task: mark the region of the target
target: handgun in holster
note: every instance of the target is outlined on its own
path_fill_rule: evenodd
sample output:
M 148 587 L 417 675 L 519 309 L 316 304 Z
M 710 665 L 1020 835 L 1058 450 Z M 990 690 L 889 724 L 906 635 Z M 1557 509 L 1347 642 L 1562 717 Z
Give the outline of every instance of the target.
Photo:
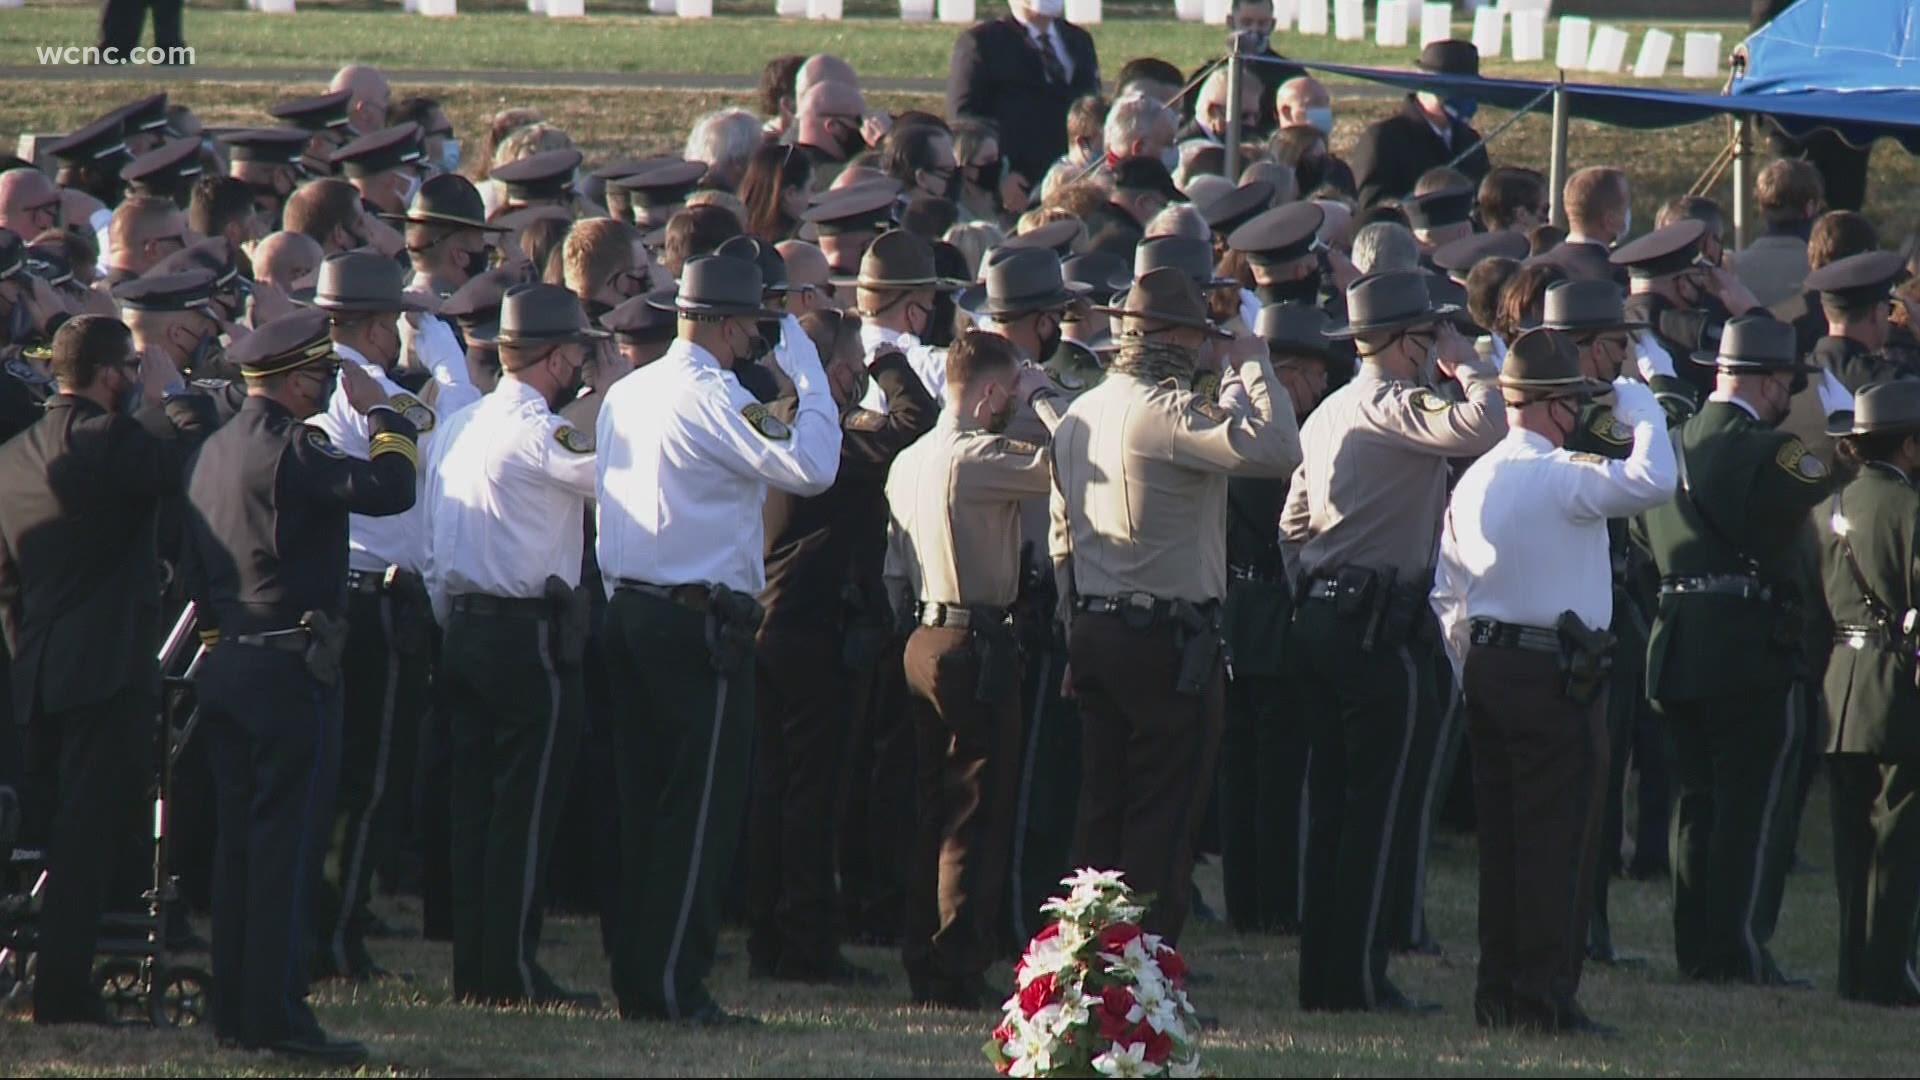
M 1437 639 L 1437 621 L 1432 613 L 1427 593 L 1424 589 L 1412 586 L 1402 586 L 1386 589 L 1387 596 L 1380 622 L 1380 641 L 1394 647 L 1427 644 Z
M 976 701 L 987 704 L 999 704 L 1018 689 L 1020 646 L 1012 628 L 1001 622 L 988 622 L 985 612 L 973 616 L 981 621 L 974 624 L 971 632 L 972 646 L 978 666 L 975 693 Z
M 1190 601 L 1178 600 L 1172 603 L 1175 645 L 1181 656 L 1175 687 L 1176 692 L 1184 696 L 1201 696 L 1205 694 L 1221 664 L 1225 645 L 1221 634 L 1217 607 L 1211 617 Z
M 346 622 L 321 611 L 315 610 L 303 613 L 299 625 L 308 632 L 308 644 L 304 654 L 304 662 L 310 676 L 323 685 L 330 687 L 338 685 L 348 628 Z
M 383 578 L 383 589 L 390 599 L 392 615 L 392 638 L 394 651 L 402 655 L 420 655 L 430 651 L 435 625 L 432 614 L 431 601 L 423 579 L 418 573 L 390 565 Z
M 1397 569 L 1390 568 L 1383 577 L 1375 575 L 1366 601 L 1365 620 L 1360 647 L 1363 652 L 1372 652 L 1379 641 L 1397 576 Z
M 749 669 L 755 656 L 757 632 L 765 612 L 752 594 L 732 590 L 721 583 L 711 586 L 706 622 L 706 636 L 710 661 L 715 671 L 725 678 Z
M 1559 663 L 1563 697 L 1577 705 L 1584 706 L 1593 703 L 1606 688 L 1613 664 L 1612 650 L 1616 640 L 1614 635 L 1604 629 L 1589 628 L 1572 610 L 1563 611 L 1556 624 L 1560 644 Z
M 552 613 L 551 621 L 556 659 L 564 665 L 574 666 L 580 663 L 584 655 L 591 625 L 591 598 L 585 590 L 569 585 L 557 575 L 550 575 L 544 582 L 543 594 L 550 606 Z

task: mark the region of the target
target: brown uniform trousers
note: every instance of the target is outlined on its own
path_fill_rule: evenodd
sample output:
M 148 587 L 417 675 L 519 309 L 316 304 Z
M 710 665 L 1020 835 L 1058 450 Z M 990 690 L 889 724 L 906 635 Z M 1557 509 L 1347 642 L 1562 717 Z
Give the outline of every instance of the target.
M 1479 935 L 1481 950 L 1474 1009 L 1479 1022 L 1555 1028 L 1575 1015 L 1575 999 L 1585 957 L 1586 925 L 1608 769 L 1609 746 L 1604 695 L 1582 707 L 1562 696 L 1557 656 L 1539 651 L 1474 644 L 1465 656 L 1463 684 L 1467 703 L 1479 845 Z
M 1182 695 L 1175 690 L 1181 657 L 1174 643 L 1174 623 L 1164 620 L 1143 630 L 1127 626 L 1120 615 L 1084 613 L 1075 618 L 1068 648 L 1074 689 L 1083 709 L 1082 782 L 1074 866 L 1123 870 L 1130 887 L 1155 897 L 1143 927 L 1172 941 L 1177 938 L 1189 912 L 1194 837 L 1210 793 L 1214 765 L 1224 726 L 1225 677 L 1218 666 L 1203 695 Z
M 997 702 L 982 702 L 978 696 L 980 665 L 970 629 L 918 627 L 907 640 L 904 664 L 914 742 L 917 813 L 912 853 L 905 871 L 906 909 L 902 957 L 917 994 L 979 993 L 982 976 L 994 956 L 993 934 L 1008 874 L 1008 856 L 1021 728 L 1017 670 Z

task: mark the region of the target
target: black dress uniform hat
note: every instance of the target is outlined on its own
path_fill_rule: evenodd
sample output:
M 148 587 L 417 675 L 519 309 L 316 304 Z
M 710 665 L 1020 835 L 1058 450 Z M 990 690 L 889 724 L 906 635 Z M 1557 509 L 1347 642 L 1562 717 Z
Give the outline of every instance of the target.
M 493 225 L 506 232 L 517 232 L 539 221 L 547 220 L 574 221 L 574 215 L 568 208 L 547 204 L 498 210 L 491 220 Z
M 1439 74 L 1479 76 L 1480 57 L 1477 47 L 1469 41 L 1450 39 L 1428 43 L 1418 57 L 1417 66 L 1422 71 Z
M 1241 185 L 1211 201 L 1201 208 L 1202 217 L 1216 234 L 1229 234 L 1267 209 L 1273 197 L 1274 189 L 1271 183 L 1260 179 Z
M 21 257 L 25 271 L 52 286 L 59 286 L 71 282 L 73 278 L 72 269 L 64 254 L 50 247 L 40 246 L 28 246 Z M 9 275 L 0 266 L 0 280 L 5 280 Z
M 1308 354 L 1330 361 L 1337 355 L 1329 332 L 1332 328 L 1332 321 L 1325 311 L 1317 307 L 1303 304 L 1282 303 L 1268 305 L 1262 309 L 1256 319 L 1255 333 L 1268 343 L 1270 353 Z
M 1144 241 L 1135 249 L 1134 274 L 1135 284 L 1155 269 L 1172 268 L 1182 270 L 1200 289 L 1239 287 L 1239 279 L 1216 275 L 1211 245 L 1205 241 L 1185 236 L 1159 236 Z
M 418 124 L 409 122 L 363 135 L 334 151 L 330 160 L 335 169 L 350 178 L 364 178 L 392 169 L 419 164 L 425 156 Z
M 1701 241 L 1706 232 L 1706 224 L 1698 219 L 1688 218 L 1654 230 L 1614 250 L 1608 260 L 1613 265 L 1626 267 L 1633 276 L 1647 278 L 1675 273 L 1693 264 L 1699 253 Z
M 1852 414 L 1838 414 L 1827 432 L 1835 437 L 1893 431 L 1905 431 L 1920 434 L 1920 380 L 1903 379 L 1867 385 L 1855 396 Z
M 648 302 L 649 297 L 637 296 L 623 301 L 601 316 L 600 325 L 612 334 L 615 341 L 624 344 L 657 344 L 669 341 L 677 335 L 677 322 L 674 315 Z
M 651 208 L 683 204 L 708 171 L 706 163 L 671 159 L 649 165 L 624 177 L 609 181 L 609 186 L 628 192 L 632 205 Z
M 646 299 L 654 307 L 687 315 L 721 318 L 779 319 L 782 313 L 763 308 L 763 290 L 758 267 L 752 262 L 730 256 L 710 255 L 692 258 L 684 265 L 678 289 L 655 292 Z
M 983 284 L 970 287 L 957 298 L 956 304 L 976 317 L 1015 316 L 1030 313 L 1062 310 L 1081 297 L 1065 283 L 1060 260 L 1051 250 L 1040 248 L 1013 248 L 1004 246 L 988 252 L 983 262 Z
M 1215 326 L 1209 317 L 1207 302 L 1191 276 L 1175 268 L 1164 267 L 1149 271 L 1138 278 L 1127 293 L 1112 306 L 1094 309 L 1105 314 L 1206 330 L 1222 339 L 1231 336 Z
M 1071 289 L 1097 297 L 1110 299 L 1114 294 L 1124 291 L 1131 285 L 1132 274 L 1128 263 L 1119 256 L 1103 251 L 1091 251 L 1062 261 L 1062 277 Z
M 321 363 L 336 367 L 338 362 L 330 334 L 330 318 L 323 310 L 305 308 L 270 321 L 235 343 L 227 358 L 239 368 L 243 376 L 261 378 L 283 374 L 310 364 Z
M 1604 393 L 1611 389 L 1610 383 L 1583 375 L 1577 348 L 1569 336 L 1561 331 L 1537 326 L 1520 334 L 1511 344 L 1498 376 L 1498 383 L 1503 390 L 1512 392 L 1514 398 L 1532 402 L 1568 398 L 1584 398 Z
M 1027 248 L 1051 250 L 1063 260 L 1071 257 L 1075 245 L 1085 240 L 1087 236 L 1085 224 L 1078 219 L 1062 219 L 1044 224 L 1007 239 L 1002 246 L 1010 249 Z
M 646 159 L 620 159 L 603 165 L 591 171 L 588 176 L 593 179 L 608 183 L 635 175 L 643 170 L 678 159 L 663 157 Z
M 1718 351 L 1698 351 L 1691 355 L 1695 363 L 1735 373 L 1791 372 L 1810 373 L 1820 371 L 1821 367 L 1802 362 L 1793 325 L 1765 314 L 1737 316 L 1724 324 Z
M 724 242 L 715 250 L 716 254 L 742 259 L 755 263 L 761 273 L 763 293 L 783 293 L 788 291 L 788 281 L 785 261 L 773 244 L 759 237 L 747 236 L 738 236 Z
M 562 148 L 534 154 L 491 170 L 489 177 L 505 185 L 509 198 L 559 198 L 568 194 L 577 168 L 582 160 L 581 151 L 571 148 Z
M 1247 254 L 1252 263 L 1275 264 L 1296 259 L 1313 251 L 1317 243 L 1318 232 L 1325 222 L 1325 210 L 1313 201 L 1290 203 L 1261 212 L 1230 232 L 1227 239 L 1228 248 Z
M 608 332 L 591 324 L 576 294 L 560 286 L 538 283 L 526 283 L 510 287 L 503 295 L 499 331 L 494 342 L 501 345 L 547 345 L 589 341 L 609 337 Z
M 228 147 L 228 159 L 234 162 L 258 162 L 274 165 L 300 165 L 304 152 L 310 143 L 310 136 L 304 131 L 285 128 L 242 129 L 224 134 L 217 139 Z
M 145 276 L 154 277 L 195 269 L 205 269 L 215 276 L 210 288 L 216 293 L 234 287 L 240 279 L 239 268 L 230 244 L 222 235 L 205 239 L 169 256 L 153 266 Z
M 137 311 L 180 311 L 204 308 L 209 304 L 214 287 L 215 274 L 204 268 L 194 268 L 172 273 L 151 274 L 123 283 L 112 290 L 111 296 L 121 307 Z
M 329 129 L 352 129 L 348 113 L 351 100 L 351 92 L 348 88 L 319 95 L 277 102 L 268 109 L 270 115 L 294 127 L 310 132 L 316 132 Z
M 966 282 L 938 275 L 932 245 L 923 238 L 902 229 L 881 234 L 869 245 L 862 257 L 855 285 L 860 288 L 906 290 L 927 289 L 955 291 L 965 287 Z
M 131 134 L 171 130 L 167 114 L 168 96 L 164 91 L 120 106 L 107 115 L 118 117 L 121 122 L 123 133 Z
M 1467 186 L 1439 190 L 1405 200 L 1401 204 L 1409 219 L 1410 227 L 1417 229 L 1441 227 L 1469 222 L 1476 195 L 1476 190 Z
M 1112 171 L 1112 187 L 1117 190 L 1152 191 L 1159 193 L 1171 202 L 1184 201 L 1184 195 L 1175 184 L 1168 169 L 1158 157 L 1137 155 L 1123 158 L 1116 163 Z
M 1429 274 L 1421 269 L 1384 271 L 1364 276 L 1354 282 L 1347 290 L 1349 325 L 1329 331 L 1329 337 L 1350 338 L 1365 334 L 1400 330 L 1436 322 L 1453 316 L 1461 310 L 1453 304 L 1433 304 L 1428 287 Z
M 1842 302 L 1852 304 L 1871 303 L 1888 298 L 1893 287 L 1907 276 L 1907 257 L 1900 252 L 1888 251 L 1868 251 L 1838 259 L 1810 273 L 1805 280 L 1805 287 Z
M 487 223 L 484 200 L 473 183 L 459 173 L 440 173 L 426 179 L 415 193 L 404 214 L 382 213 L 379 217 L 401 223 L 437 224 L 454 225 L 491 232 L 506 232 L 506 227 Z
M 501 308 L 505 292 L 520 280 L 512 271 L 494 270 L 473 277 L 441 302 L 440 315 L 454 318 L 467 342 L 492 342 L 498 333 Z
M 1465 278 L 1478 263 L 1487 258 L 1499 257 L 1521 260 L 1529 256 L 1530 244 L 1525 234 L 1514 230 L 1495 230 L 1463 237 L 1442 245 L 1434 250 L 1432 260 L 1435 266 L 1458 278 Z
M 320 265 L 313 306 L 331 312 L 416 312 L 434 310 L 431 306 L 405 293 L 403 270 L 390 258 L 369 252 L 349 251 L 336 253 L 325 258 Z
M 133 159 L 122 167 L 120 176 L 130 189 L 140 194 L 169 198 L 191 189 L 203 171 L 199 154 L 201 143 L 197 138 L 181 138 L 168 141 L 157 148 Z
M 893 229 L 895 222 L 895 210 L 899 188 L 896 182 L 887 181 L 853 185 L 830 193 L 802 214 L 802 221 L 812 225 L 819 235 L 830 236 L 846 233 L 869 231 L 879 232 Z
M 1542 326 L 1557 330 L 1589 333 L 1616 330 L 1636 331 L 1648 328 L 1650 324 L 1626 318 L 1622 296 L 1612 281 L 1588 279 L 1557 282 L 1549 286 L 1544 295 Z
M 46 153 L 61 162 L 79 165 L 103 165 L 113 169 L 123 165 L 133 158 L 125 143 L 123 123 L 117 112 L 105 115 L 72 132 L 48 146 Z

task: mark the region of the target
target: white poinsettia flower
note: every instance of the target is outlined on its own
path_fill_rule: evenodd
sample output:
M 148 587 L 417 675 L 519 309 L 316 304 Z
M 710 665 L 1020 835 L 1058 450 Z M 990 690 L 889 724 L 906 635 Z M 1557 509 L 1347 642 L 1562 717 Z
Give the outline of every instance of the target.
M 1067 896 L 1050 898 L 1042 907 L 1042 913 L 1058 918 L 1064 925 L 1072 925 L 1085 921 L 1092 909 L 1101 902 L 1098 894 L 1082 890 L 1075 890 Z
M 1145 1062 L 1146 1044 L 1139 1042 L 1126 1045 L 1112 1044 L 1107 1052 L 1092 1058 L 1091 1065 L 1100 1075 L 1111 1077 L 1144 1077 L 1150 1075 L 1152 1067 Z
M 1061 1002 L 1046 1008 L 1057 1010 L 1051 1029 L 1055 1035 L 1063 1036 L 1074 1027 L 1087 1022 L 1092 1017 L 1088 1004 L 1075 987 L 1069 987 L 1068 992 Z M 1040 1014 L 1036 1014 L 1037 1021 Z
M 1201 1065 L 1199 1057 L 1195 1054 L 1187 1058 L 1169 1063 L 1169 1075 L 1176 1078 L 1196 1078 L 1202 1075 Z
M 1014 1056 L 1016 1060 L 1015 1075 L 1036 1076 L 1052 1069 L 1054 1040 L 1040 1024 L 1022 1024 L 1016 1032 L 1018 1051 Z M 1019 1071 L 1023 1066 L 1031 1071 L 1023 1072 Z
M 1127 943 L 1121 953 L 1101 952 L 1101 959 L 1107 962 L 1109 973 L 1126 977 L 1140 985 L 1164 986 L 1167 982 L 1165 976 L 1151 952 L 1144 948 L 1139 937 Z
M 1072 891 L 1084 889 L 1119 890 L 1124 889 L 1123 872 L 1116 870 L 1097 870 L 1089 867 L 1079 869 L 1061 881 L 1062 885 Z
M 1067 948 L 1059 935 L 1047 939 L 1032 942 L 1023 959 L 1019 977 L 1019 986 L 1023 989 L 1030 983 L 1044 975 L 1057 973 L 1073 964 L 1075 948 Z

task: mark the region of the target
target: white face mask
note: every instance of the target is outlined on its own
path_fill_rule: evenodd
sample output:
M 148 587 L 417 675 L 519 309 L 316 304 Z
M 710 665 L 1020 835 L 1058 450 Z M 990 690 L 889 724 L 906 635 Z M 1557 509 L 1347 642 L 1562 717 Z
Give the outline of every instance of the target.
M 1025 6 L 1031 13 L 1052 18 L 1058 18 L 1063 15 L 1065 0 L 1025 0 Z
M 399 201 L 403 207 L 410 205 L 414 195 L 419 189 L 422 183 L 422 178 L 418 172 L 410 170 L 404 174 L 405 184 L 399 196 Z
M 1169 145 L 1161 151 L 1161 161 L 1169 173 L 1177 171 L 1180 164 L 1180 153 L 1177 145 Z
M 1308 123 L 1326 134 L 1330 134 L 1333 126 L 1333 111 L 1331 106 L 1309 106 L 1306 110 Z

